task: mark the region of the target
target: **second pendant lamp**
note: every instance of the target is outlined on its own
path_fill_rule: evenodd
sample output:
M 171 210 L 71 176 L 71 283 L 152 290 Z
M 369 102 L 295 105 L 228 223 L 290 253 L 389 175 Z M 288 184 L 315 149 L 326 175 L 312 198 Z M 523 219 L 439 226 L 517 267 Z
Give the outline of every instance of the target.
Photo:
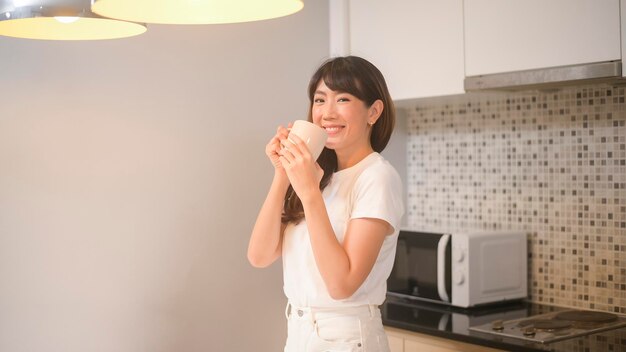
M 102 16 L 135 22 L 167 24 L 215 24 L 248 22 L 275 18 L 289 15 L 301 10 L 304 6 L 302 0 L 131 0 L 93 0 L 92 10 Z
M 92 40 L 122 38 L 138 35 L 146 31 L 146 25 L 103 17 L 91 12 L 91 0 L 0 0 L 0 35 L 19 38 L 54 40 Z

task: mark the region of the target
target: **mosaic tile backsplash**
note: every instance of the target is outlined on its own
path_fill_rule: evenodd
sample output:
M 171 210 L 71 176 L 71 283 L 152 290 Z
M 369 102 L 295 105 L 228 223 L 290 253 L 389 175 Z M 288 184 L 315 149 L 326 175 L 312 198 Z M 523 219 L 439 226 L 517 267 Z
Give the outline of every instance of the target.
M 555 91 L 531 91 L 508 93 L 478 93 L 422 100 L 406 105 L 408 122 L 407 187 L 407 223 L 412 228 L 476 229 L 480 230 L 517 229 L 528 232 L 529 248 L 529 298 L 536 302 L 576 308 L 626 313 L 626 109 L 624 87 L 599 84 L 565 88 Z

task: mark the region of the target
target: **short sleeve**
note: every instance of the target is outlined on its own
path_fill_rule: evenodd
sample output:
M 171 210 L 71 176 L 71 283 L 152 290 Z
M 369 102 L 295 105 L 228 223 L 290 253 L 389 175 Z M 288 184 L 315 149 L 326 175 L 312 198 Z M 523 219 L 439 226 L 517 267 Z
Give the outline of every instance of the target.
M 390 224 L 396 230 L 398 230 L 404 211 L 402 196 L 402 185 L 400 177 L 394 168 L 386 162 L 370 166 L 361 173 L 355 183 L 351 198 L 352 208 L 350 219 L 363 218 L 374 218 L 383 220 Z

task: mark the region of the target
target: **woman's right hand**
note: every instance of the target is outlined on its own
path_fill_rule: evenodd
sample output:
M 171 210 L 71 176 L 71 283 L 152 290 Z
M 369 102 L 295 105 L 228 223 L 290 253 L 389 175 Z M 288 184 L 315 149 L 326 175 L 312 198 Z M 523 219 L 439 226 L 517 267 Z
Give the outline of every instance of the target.
M 266 146 L 265 151 L 266 154 L 272 163 L 276 171 L 285 172 L 279 159 L 280 157 L 279 153 L 282 147 L 281 142 L 287 139 L 289 132 L 288 128 L 291 128 L 292 124 L 293 123 L 289 123 L 288 127 L 279 126 L 276 133 Z

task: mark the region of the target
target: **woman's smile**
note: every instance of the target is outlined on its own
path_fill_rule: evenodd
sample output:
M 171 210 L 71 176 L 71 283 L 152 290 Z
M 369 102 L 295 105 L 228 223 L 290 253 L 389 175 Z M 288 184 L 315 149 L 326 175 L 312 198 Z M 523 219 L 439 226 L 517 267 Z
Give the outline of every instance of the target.
M 344 127 L 345 126 L 337 125 L 323 125 L 323 127 L 326 131 L 330 138 L 331 137 L 335 136 L 338 134 L 339 134 Z

